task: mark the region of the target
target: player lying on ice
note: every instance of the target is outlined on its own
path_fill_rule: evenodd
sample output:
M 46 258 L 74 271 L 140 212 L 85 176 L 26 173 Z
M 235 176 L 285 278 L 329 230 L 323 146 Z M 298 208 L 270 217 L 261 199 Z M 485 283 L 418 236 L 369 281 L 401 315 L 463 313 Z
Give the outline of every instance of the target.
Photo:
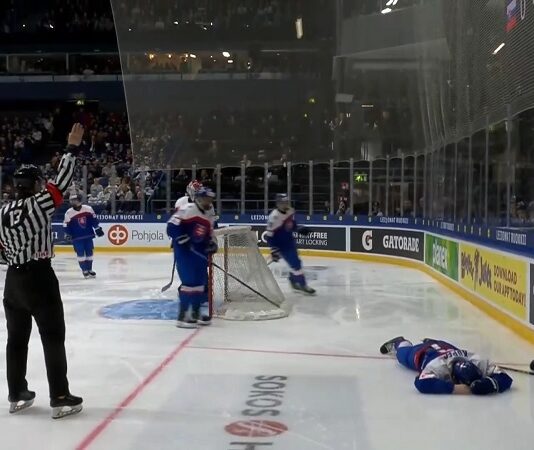
M 444 341 L 427 338 L 421 343 L 414 345 L 403 337 L 399 336 L 384 343 L 380 348 L 380 353 L 395 355 L 399 363 L 405 367 L 419 373 L 414 383 L 418 391 L 425 394 L 463 394 L 486 395 L 503 392 L 510 389 L 513 379 L 496 365 L 470 352 L 458 348 L 451 344 Z
M 290 268 L 289 280 L 293 289 L 309 295 L 315 295 L 315 290 L 308 286 L 306 280 L 293 233 L 297 232 L 303 235 L 308 235 L 311 231 L 307 228 L 298 226 L 295 220 L 295 210 L 290 207 L 289 199 L 286 194 L 277 194 L 276 199 L 276 208 L 270 213 L 267 226 L 266 237 L 267 242 L 271 248 L 271 256 L 273 261 L 277 262 L 282 258 L 286 261 Z

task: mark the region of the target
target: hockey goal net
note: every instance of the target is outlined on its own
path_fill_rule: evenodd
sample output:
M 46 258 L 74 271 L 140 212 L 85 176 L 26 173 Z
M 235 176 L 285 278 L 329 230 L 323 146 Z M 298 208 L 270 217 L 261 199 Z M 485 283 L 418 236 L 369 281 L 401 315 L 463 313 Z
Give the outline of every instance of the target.
M 216 229 L 213 234 L 217 237 L 219 249 L 218 253 L 212 256 L 209 272 L 209 294 L 211 313 L 215 317 L 231 320 L 265 320 L 286 317 L 289 312 L 284 296 L 258 247 L 256 234 L 247 226 L 238 226 Z

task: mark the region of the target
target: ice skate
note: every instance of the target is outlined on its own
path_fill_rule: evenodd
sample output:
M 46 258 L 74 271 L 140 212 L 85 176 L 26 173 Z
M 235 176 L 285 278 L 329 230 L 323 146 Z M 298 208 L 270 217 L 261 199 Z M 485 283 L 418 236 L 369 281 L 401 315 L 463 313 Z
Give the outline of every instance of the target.
M 315 295 L 316 291 L 312 288 L 306 285 L 303 286 L 299 283 L 295 282 L 291 282 L 291 286 L 294 290 L 302 293 L 308 295 Z
M 198 320 L 197 323 L 202 326 L 207 326 L 211 325 L 211 317 L 206 315 L 201 315 Z
M 96 272 L 95 272 L 91 270 L 89 271 L 88 272 L 91 278 L 96 278 Z
M 85 279 L 90 279 L 94 278 L 90 273 L 89 271 L 83 271 L 83 275 Z
M 176 323 L 176 327 L 180 328 L 191 329 L 197 328 L 198 326 L 197 320 L 193 318 L 188 318 L 185 312 L 180 312 Z
M 17 413 L 32 406 L 34 402 L 35 396 L 35 392 L 26 390 L 14 397 L 11 396 L 7 399 L 10 403 L 9 414 Z
M 392 339 L 384 343 L 380 348 L 380 353 L 383 354 L 388 354 L 392 353 L 395 349 L 395 345 L 406 340 L 403 336 L 399 336 L 397 337 Z
M 82 411 L 83 407 L 83 400 L 81 397 L 77 397 L 69 394 L 64 397 L 52 399 L 50 401 L 50 405 L 52 409 L 52 419 L 58 419 L 63 418 L 68 416 L 76 414 Z

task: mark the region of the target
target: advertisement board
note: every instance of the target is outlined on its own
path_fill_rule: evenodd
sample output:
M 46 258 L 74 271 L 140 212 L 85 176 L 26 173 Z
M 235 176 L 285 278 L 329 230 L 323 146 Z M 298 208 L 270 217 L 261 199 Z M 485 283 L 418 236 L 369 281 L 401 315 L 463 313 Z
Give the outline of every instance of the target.
M 456 281 L 458 281 L 458 252 L 459 246 L 457 242 L 442 238 L 429 234 L 427 234 L 425 238 L 425 263 L 443 274 Z
M 494 252 L 480 246 L 461 243 L 460 248 L 460 282 L 463 286 L 480 295 L 491 303 L 499 306 L 513 315 L 526 321 L 527 306 L 526 302 L 527 296 L 527 262 L 501 253 Z
M 377 228 L 373 229 L 365 228 L 351 228 L 351 251 L 354 252 L 396 256 L 424 261 L 424 233 L 416 231 L 406 230 Z
M 345 228 L 341 227 L 332 227 L 310 226 L 311 233 L 307 236 L 304 236 L 297 233 L 294 234 L 297 246 L 300 249 L 342 251 L 346 251 L 346 235 Z M 256 225 L 251 228 L 257 234 L 259 247 L 268 247 L 268 245 L 265 238 L 266 226 L 256 226 Z

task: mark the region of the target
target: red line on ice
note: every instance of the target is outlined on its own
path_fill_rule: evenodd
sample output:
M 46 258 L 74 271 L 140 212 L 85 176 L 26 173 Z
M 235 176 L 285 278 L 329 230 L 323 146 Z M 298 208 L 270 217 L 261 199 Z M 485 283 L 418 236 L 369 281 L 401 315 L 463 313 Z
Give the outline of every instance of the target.
M 263 353 L 277 354 L 290 355 L 313 356 L 328 357 L 343 358 L 362 359 L 370 359 L 381 360 L 386 359 L 390 360 L 390 357 L 366 355 L 342 354 L 319 353 L 311 352 L 289 351 L 266 350 L 258 349 L 235 348 L 223 347 L 216 347 L 194 346 L 188 346 L 188 349 L 215 350 L 240 352 Z
M 136 388 L 124 399 L 119 404 L 116 408 L 91 431 L 76 448 L 76 450 L 86 450 L 105 429 L 118 417 L 121 412 L 131 404 L 148 385 L 152 383 L 155 379 L 176 357 L 181 351 L 185 349 L 192 340 L 199 333 L 200 329 L 197 329 L 174 349 Z

